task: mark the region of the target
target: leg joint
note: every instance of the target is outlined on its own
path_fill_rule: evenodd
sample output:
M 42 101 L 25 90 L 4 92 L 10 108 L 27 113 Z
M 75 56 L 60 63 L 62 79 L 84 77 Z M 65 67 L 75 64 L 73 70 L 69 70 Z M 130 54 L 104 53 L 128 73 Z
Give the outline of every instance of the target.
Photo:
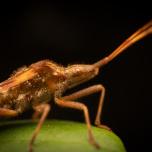
M 99 90 L 100 90 L 104 91 L 103 90 L 105 91 L 105 89 L 103 85 L 99 84 L 97 86 L 96 84 L 96 88 Z

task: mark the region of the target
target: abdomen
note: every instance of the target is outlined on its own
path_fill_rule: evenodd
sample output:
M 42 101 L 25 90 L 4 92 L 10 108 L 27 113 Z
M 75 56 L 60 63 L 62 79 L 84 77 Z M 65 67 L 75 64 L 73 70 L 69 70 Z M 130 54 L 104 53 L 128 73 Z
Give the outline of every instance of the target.
M 32 90 L 26 91 L 28 92 L 23 92 L 19 91 L 18 94 L 14 94 L 14 92 L 11 93 L 11 92 L 8 94 L 0 93 L 0 108 L 5 108 L 14 110 L 18 112 L 18 113 L 22 113 L 27 110 L 32 108 L 32 107 L 45 102 L 49 102 L 52 98 L 53 94 L 46 88 L 37 88 L 39 89 Z

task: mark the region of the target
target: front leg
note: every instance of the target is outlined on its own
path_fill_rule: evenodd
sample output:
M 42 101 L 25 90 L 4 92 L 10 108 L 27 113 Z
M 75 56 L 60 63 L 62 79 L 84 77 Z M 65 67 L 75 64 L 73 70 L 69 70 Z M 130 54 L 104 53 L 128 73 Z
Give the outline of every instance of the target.
M 18 115 L 18 112 L 17 111 L 5 108 L 0 108 L 0 117 L 8 118 L 9 117 L 14 117 Z
M 88 131 L 89 141 L 94 147 L 98 149 L 100 148 L 99 144 L 95 141 L 92 131 L 91 126 L 89 115 L 88 109 L 84 104 L 75 102 L 74 101 L 66 100 L 66 101 L 62 99 L 58 98 L 55 98 L 55 101 L 59 106 L 64 107 L 71 108 L 83 111 L 85 119 L 87 126 Z
M 97 127 L 104 128 L 108 130 L 112 130 L 110 128 L 105 125 L 102 125 L 101 122 L 101 117 L 103 105 L 105 93 L 105 89 L 103 85 L 99 84 L 100 85 L 95 85 L 84 89 L 71 94 L 66 96 L 62 97 L 62 99 L 67 100 L 72 100 L 80 98 L 86 96 L 99 92 L 101 92 L 99 102 L 96 116 L 95 121 L 95 125 L 96 123 Z

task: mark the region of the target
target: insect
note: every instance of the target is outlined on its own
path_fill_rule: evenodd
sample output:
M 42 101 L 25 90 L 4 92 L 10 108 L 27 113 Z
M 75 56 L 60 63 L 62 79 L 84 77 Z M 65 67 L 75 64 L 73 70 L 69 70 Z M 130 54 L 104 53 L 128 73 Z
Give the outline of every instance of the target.
M 77 99 L 97 92 L 101 92 L 100 98 L 95 121 L 95 125 L 99 127 L 109 129 L 108 127 L 102 124 L 100 119 L 102 111 L 103 103 L 105 94 L 105 90 L 104 86 L 100 84 L 89 87 L 66 96 L 63 96 L 63 93 L 67 90 L 72 88 L 93 78 L 100 73 L 98 71 L 130 46 L 141 39 L 152 33 L 152 20 L 140 28 L 128 38 L 118 47 L 109 55 L 95 63 L 90 65 L 80 64 L 72 65 L 65 67 L 59 65 L 49 60 L 43 60 L 30 65 L 31 66 L 21 68 L 15 72 L 6 80 L 0 83 L 0 117 L 14 117 L 24 112 L 30 108 L 32 108 L 36 111 L 33 115 L 33 119 L 40 118 L 36 128 L 30 140 L 29 145 L 29 152 L 33 152 L 33 144 L 48 114 L 51 109 L 51 101 L 55 100 L 53 101 L 58 105 L 62 107 L 72 108 L 83 111 L 87 127 L 89 144 L 90 143 L 96 148 L 100 148 L 100 145 L 96 141 L 93 135 L 91 127 L 88 109 L 85 105 L 79 102 L 73 102 Z

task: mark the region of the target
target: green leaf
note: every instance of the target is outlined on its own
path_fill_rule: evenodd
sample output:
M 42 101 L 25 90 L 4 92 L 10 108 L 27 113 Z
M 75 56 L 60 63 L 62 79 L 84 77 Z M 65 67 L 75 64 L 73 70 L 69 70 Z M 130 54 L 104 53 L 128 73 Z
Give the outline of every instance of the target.
M 108 131 L 107 130 L 95 127 L 92 127 L 93 133 L 97 142 L 101 145 L 101 149 L 96 149 L 91 145 L 88 143 L 87 136 L 87 132 L 86 125 L 82 123 L 68 121 L 52 120 L 46 120 L 36 140 L 33 149 L 34 147 L 34 152 L 89 152 L 126 152 L 125 148 L 122 142 L 119 137 L 112 132 Z M 10 121 L 8 122 L 4 122 L 0 124 L 0 152 L 27 152 L 28 150 L 28 144 L 34 130 L 37 124 L 30 121 Z

